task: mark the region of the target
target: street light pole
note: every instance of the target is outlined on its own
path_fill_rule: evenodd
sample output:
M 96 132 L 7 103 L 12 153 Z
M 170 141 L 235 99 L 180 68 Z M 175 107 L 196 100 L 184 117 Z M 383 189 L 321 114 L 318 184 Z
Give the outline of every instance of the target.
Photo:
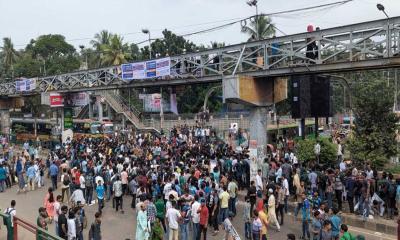
M 147 34 L 148 34 L 149 50 L 149 59 L 153 58 L 152 57 L 151 42 L 151 34 L 149 30 L 150 29 L 142 29 L 142 33 Z
M 258 25 L 258 4 L 257 6 L 258 0 L 250 0 L 246 2 L 248 3 L 247 4 L 251 7 L 255 6 L 254 7 L 256 8 L 255 25 L 256 40 L 259 40 L 260 39 Z

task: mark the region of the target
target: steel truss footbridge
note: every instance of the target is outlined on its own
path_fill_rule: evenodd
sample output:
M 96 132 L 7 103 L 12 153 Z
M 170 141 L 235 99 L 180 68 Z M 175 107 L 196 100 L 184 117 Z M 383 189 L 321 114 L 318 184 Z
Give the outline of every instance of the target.
M 52 91 L 63 92 L 70 92 L 114 89 L 132 87 L 143 87 L 218 82 L 223 80 L 225 76 L 245 75 L 257 77 L 266 76 L 286 76 L 298 74 L 327 73 L 400 67 L 400 17 L 391 18 L 337 27 L 310 32 L 278 37 L 257 41 L 248 42 L 224 47 L 175 56 L 171 56 L 171 75 L 167 77 L 152 79 L 135 80 L 128 82 L 121 80 L 121 67 L 117 66 L 69 73 L 66 74 L 36 78 L 36 90 L 24 94 L 35 94 Z M 0 96 L 18 96 L 23 95 L 16 91 L 15 82 L 0 84 Z

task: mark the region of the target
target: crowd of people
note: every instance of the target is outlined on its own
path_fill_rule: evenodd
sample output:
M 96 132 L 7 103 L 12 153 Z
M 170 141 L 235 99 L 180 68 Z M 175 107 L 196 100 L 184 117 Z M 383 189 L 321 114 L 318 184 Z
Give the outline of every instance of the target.
M 117 213 L 124 214 L 127 207 L 136 209 L 136 228 L 135 239 L 141 240 L 158 239 L 207 239 L 207 232 L 217 235 L 222 230 L 226 239 L 241 239 L 231 221 L 238 216 L 237 203 L 239 199 L 244 200 L 243 220 L 246 239 L 267 239 L 268 228 L 280 231 L 291 202 L 295 203 L 294 216 L 300 215 L 302 239 L 328 240 L 350 235 L 339 214 L 346 208 L 351 213 L 358 213 L 366 220 L 371 215 L 394 217 L 400 198 L 399 182 L 394 182 L 393 175 L 384 173 L 380 177 L 367 163 L 364 169 L 354 168 L 338 156 L 339 162 L 330 166 L 320 165 L 315 162 L 304 164 L 296 156 L 293 141 L 280 140 L 276 149 L 260 161 L 251 155 L 247 147 L 233 147 L 217 139 L 213 130 L 208 134 L 196 134 L 196 127 L 180 126 L 161 136 L 150 134 L 123 134 L 108 138 L 92 138 L 70 140 L 49 154 L 44 161 L 33 151 L 29 151 L 29 144 L 24 146 L 26 154 L 17 154 L 2 163 L 0 170 L 0 190 L 15 183 L 19 185 L 19 191 L 33 190 L 44 185 L 45 178 L 51 180 L 43 205 L 38 210 L 37 225 L 45 229 L 54 222 L 56 234 L 64 239 L 84 239 L 83 230 L 88 226 L 84 207 L 98 204 L 94 222 L 90 225 L 89 240 L 101 239 L 101 219 L 104 208 L 112 206 Z M 318 146 L 315 146 L 316 159 L 318 159 Z M 59 189 L 62 193 L 55 196 L 54 192 Z M 343 202 L 348 201 L 348 209 Z

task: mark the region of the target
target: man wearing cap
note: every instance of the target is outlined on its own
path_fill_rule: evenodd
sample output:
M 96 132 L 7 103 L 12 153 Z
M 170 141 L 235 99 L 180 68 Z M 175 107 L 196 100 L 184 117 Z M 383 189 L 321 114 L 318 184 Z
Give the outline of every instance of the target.
M 276 204 L 275 197 L 273 193 L 273 191 L 271 188 L 267 191 L 269 192 L 268 205 L 268 216 L 270 221 L 269 222 L 276 225 L 278 233 L 280 230 L 280 226 L 276 216 L 276 210 L 275 212 Z

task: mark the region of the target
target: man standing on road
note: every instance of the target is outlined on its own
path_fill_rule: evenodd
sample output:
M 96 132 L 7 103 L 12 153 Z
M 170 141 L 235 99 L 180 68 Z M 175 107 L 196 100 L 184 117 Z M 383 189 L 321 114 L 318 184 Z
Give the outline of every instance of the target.
M 51 178 L 52 184 L 52 188 L 55 190 L 57 190 L 57 179 L 59 170 L 58 169 L 57 164 L 56 166 L 55 162 L 54 160 L 50 166 L 49 171 L 49 173 Z
M 13 232 L 14 230 L 13 219 L 16 214 L 16 208 L 15 210 L 16 202 L 17 201 L 13 200 L 11 202 L 11 206 L 4 211 L 4 214 L 8 216 L 8 217 L 3 220 L 4 225 L 6 225 L 7 229 L 7 240 L 13 240 Z
M 275 212 L 276 207 L 276 203 L 274 193 L 273 195 L 273 191 L 271 188 L 268 190 L 270 197 L 269 195 L 268 202 L 268 212 L 269 222 L 276 225 L 278 233 L 280 230 L 280 225 L 277 219 L 276 214 L 276 210 Z
M 123 198 L 122 200 L 123 193 L 123 189 L 121 180 L 119 175 L 116 176 L 116 180 L 113 184 L 113 190 L 115 198 L 116 206 L 116 212 L 118 212 L 120 206 L 121 212 L 122 213 L 124 213 L 123 208 Z
M 233 181 L 232 177 L 229 177 L 228 191 L 230 196 L 229 201 L 229 211 L 233 213 L 234 216 L 236 216 L 236 203 L 238 187 L 236 183 L 236 182 Z
M 101 214 L 103 207 L 104 209 L 104 187 L 100 179 L 97 183 L 96 191 L 97 195 L 98 203 L 98 212 L 100 212 Z
M 169 228 L 169 240 L 178 240 L 178 234 L 179 224 L 178 222 L 181 217 L 181 215 L 180 211 L 176 209 L 176 203 L 174 200 L 172 203 L 172 207 L 167 210 L 166 216 L 167 224 Z
M 89 232 L 89 240 L 101 240 L 101 221 L 100 216 L 101 218 L 101 214 L 100 212 L 96 212 L 95 215 L 95 220 L 91 225 Z
M 60 237 L 63 239 L 67 239 L 68 233 L 68 228 L 67 219 L 66 215 L 68 211 L 68 207 L 64 205 L 64 206 L 61 207 L 61 213 L 58 218 L 59 237 Z

